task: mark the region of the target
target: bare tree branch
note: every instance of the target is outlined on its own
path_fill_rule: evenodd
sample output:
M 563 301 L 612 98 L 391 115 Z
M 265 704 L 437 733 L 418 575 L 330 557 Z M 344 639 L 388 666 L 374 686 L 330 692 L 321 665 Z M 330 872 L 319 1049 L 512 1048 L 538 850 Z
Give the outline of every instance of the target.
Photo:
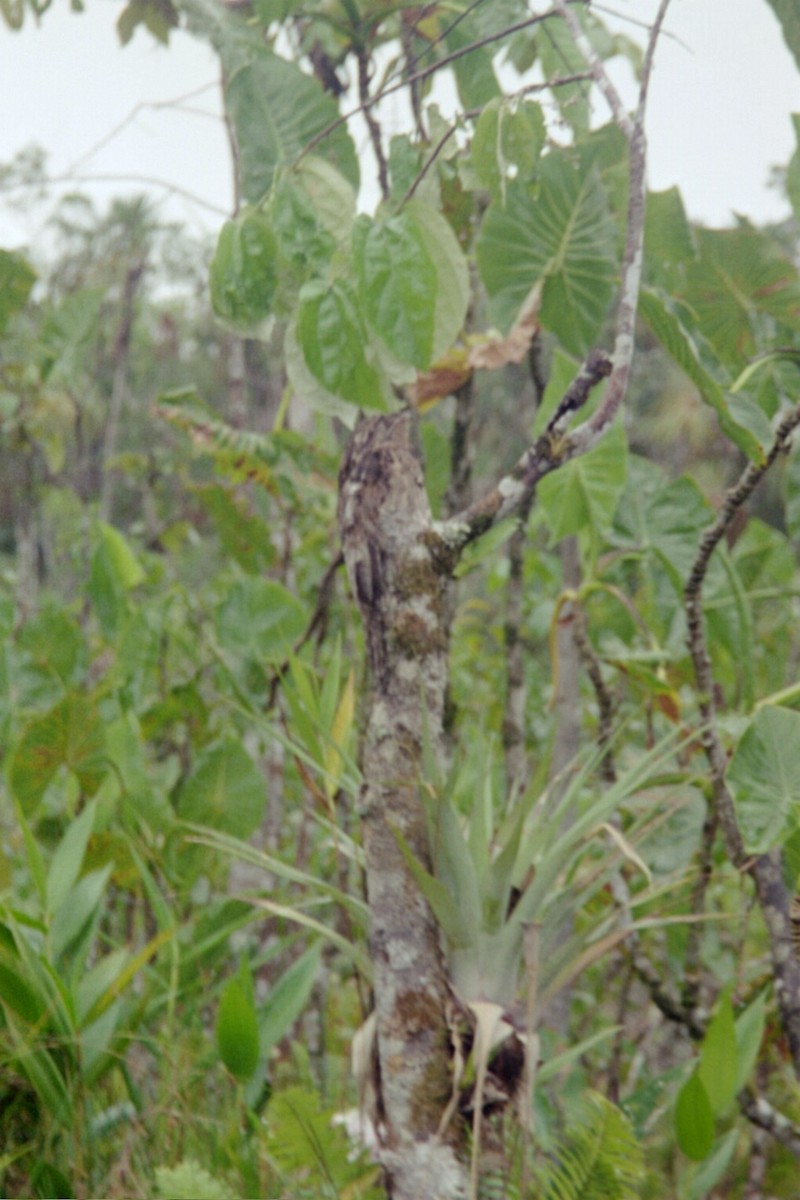
M 685 603 L 688 631 L 688 644 L 694 667 L 702 725 L 700 739 L 710 767 L 713 803 L 728 858 L 737 869 L 749 871 L 753 878 L 767 930 L 776 985 L 776 996 L 796 1073 L 800 1078 L 800 962 L 794 952 L 790 908 L 791 897 L 784 883 L 779 849 L 752 858 L 748 856 L 737 820 L 732 796 L 726 781 L 727 753 L 718 729 L 713 672 L 705 636 L 702 608 L 702 591 L 711 558 L 734 517 L 779 455 L 787 450 L 794 430 L 800 425 L 800 408 L 800 403 L 779 423 L 771 449 L 761 463 L 749 463 L 736 484 L 729 490 L 717 519 L 703 536 L 685 588 Z

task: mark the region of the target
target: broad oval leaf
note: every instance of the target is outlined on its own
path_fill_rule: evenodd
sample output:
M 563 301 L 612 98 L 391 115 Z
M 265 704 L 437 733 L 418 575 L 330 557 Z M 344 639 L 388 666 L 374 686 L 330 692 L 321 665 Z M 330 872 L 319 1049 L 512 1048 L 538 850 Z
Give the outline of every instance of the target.
M 246 333 L 256 329 L 270 313 L 278 277 L 276 240 L 268 221 L 262 214 L 246 209 L 233 220 L 226 222 L 221 231 L 210 269 L 210 288 L 213 307 L 219 317 Z
M 182 819 L 209 826 L 246 839 L 257 827 L 262 819 L 266 797 L 265 780 L 239 741 L 229 738 L 207 751 L 181 790 L 178 801 L 178 813 Z
M 704 1085 L 698 1074 L 694 1072 L 681 1089 L 678 1095 L 675 1111 L 675 1121 L 678 1144 L 685 1155 L 695 1161 L 702 1161 L 710 1153 L 714 1139 L 714 1118 L 708 1096 Z
M 724 995 L 720 1000 L 715 1013 L 706 1030 L 701 1049 L 698 1074 L 704 1086 L 713 1112 L 718 1115 L 723 1115 L 732 1102 L 737 1090 L 738 1068 L 738 1051 L 732 1006 L 729 995 Z
M 800 818 L 800 714 L 784 708 L 767 707 L 757 713 L 739 741 L 727 772 L 727 779 L 733 793 L 737 817 L 745 844 L 750 854 L 764 853 L 782 842 L 797 825 Z
M 295 596 L 279 583 L 258 578 L 249 578 L 235 582 L 218 608 L 216 614 L 216 631 L 222 648 L 240 656 L 272 662 L 283 662 L 290 653 L 295 642 L 305 629 L 307 621 L 307 613 L 304 606 Z
M 382 379 L 375 367 L 368 361 L 365 349 L 367 338 L 363 320 L 350 287 L 341 280 L 328 287 L 314 283 L 303 290 L 297 314 L 296 329 L 297 339 L 307 367 L 320 384 L 334 395 L 359 407 L 368 408 L 385 407 Z
M 48 712 L 31 720 L 24 728 L 12 756 L 9 771 L 11 788 L 26 814 L 31 812 L 59 770 L 64 767 L 73 772 L 88 795 L 94 794 L 107 771 L 104 727 L 92 703 L 80 693 L 70 692 Z
M 581 172 L 564 153 L 551 153 L 541 160 L 539 189 L 514 181 L 508 186 L 505 206 L 493 201 L 483 222 L 477 243 L 477 257 L 481 277 L 492 299 L 493 317 L 507 330 L 537 279 L 544 281 L 540 317 L 543 326 L 555 333 L 567 349 L 581 356 L 597 336 L 609 305 L 615 269 L 615 231 L 609 215 L 605 192 L 596 167 Z
M 315 136 L 328 129 L 339 117 L 338 107 L 333 99 L 325 94 L 317 81 L 292 64 L 265 47 L 257 57 L 234 71 L 226 86 L 226 109 L 235 128 L 238 149 L 242 196 L 248 203 L 258 203 L 270 190 L 277 167 L 294 162 Z M 345 125 L 341 124 L 321 139 L 316 152 L 333 163 L 355 189 L 359 183 L 359 169 L 355 148 Z
M 221 996 L 216 1023 L 216 1040 L 218 1052 L 226 1068 L 238 1081 L 243 1082 L 250 1078 L 258 1065 L 259 1055 L 259 1037 L 257 1017 L 252 999 L 247 993 L 240 979 L 236 976 L 228 981 Z
M 354 251 L 362 304 L 369 323 L 396 356 L 422 369 L 429 365 L 432 355 L 437 283 L 437 271 L 411 214 L 407 209 L 383 221 L 372 221 L 365 216 L 359 218 L 354 229 Z
M 428 203 L 415 199 L 406 204 L 406 210 L 413 221 L 428 254 L 436 267 L 437 279 L 434 310 L 432 360 L 440 358 L 451 346 L 462 330 L 466 317 L 470 296 L 469 272 L 466 260 L 454 232 L 446 218 Z
M 766 994 L 762 991 L 744 1010 L 737 1018 L 735 1024 L 735 1031 L 737 1046 L 737 1074 L 735 1089 L 737 1093 L 746 1085 L 757 1061 L 766 1024 Z

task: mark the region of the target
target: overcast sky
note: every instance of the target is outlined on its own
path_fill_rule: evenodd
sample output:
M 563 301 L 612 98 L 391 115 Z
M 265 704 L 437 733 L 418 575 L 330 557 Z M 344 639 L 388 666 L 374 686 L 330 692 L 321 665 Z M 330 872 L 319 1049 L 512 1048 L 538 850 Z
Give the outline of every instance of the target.
M 0 161 L 6 162 L 31 141 L 47 149 L 52 175 L 70 173 L 81 189 L 99 198 L 143 189 L 138 177 L 166 181 L 193 194 L 210 207 L 174 195 L 165 210 L 196 230 L 216 228 L 231 205 L 230 159 L 219 111 L 218 72 L 213 53 L 204 45 L 178 32 L 163 49 L 141 27 L 128 47 L 120 48 L 114 26 L 122 0 L 86 0 L 86 13 L 72 14 L 67 0 L 56 0 L 37 27 L 30 17 L 21 33 L 13 33 L 0 23 Z M 758 223 L 787 215 L 786 201 L 766 187 L 771 165 L 786 163 L 795 146 L 789 113 L 800 111 L 800 76 L 782 40 L 779 27 L 765 0 L 673 0 L 666 25 L 670 34 L 659 45 L 649 107 L 650 187 L 660 189 L 679 184 L 692 217 L 712 226 L 730 223 L 733 212 L 745 214 Z M 8 213 L 0 204 L 0 245 L 11 247 L 34 238 L 40 216 Z M 655 0 L 609 0 L 617 12 L 646 21 L 656 7 Z M 621 65 L 617 74 L 622 85 L 630 83 L 629 71 Z M 613 21 L 638 38 L 637 28 Z M 110 182 L 96 181 L 100 175 L 114 176 Z M 167 195 L 153 183 L 155 195 Z

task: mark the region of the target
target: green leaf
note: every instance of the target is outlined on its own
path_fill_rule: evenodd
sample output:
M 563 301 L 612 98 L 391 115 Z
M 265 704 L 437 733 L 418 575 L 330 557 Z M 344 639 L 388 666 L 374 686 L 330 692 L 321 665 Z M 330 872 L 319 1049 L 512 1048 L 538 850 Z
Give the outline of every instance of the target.
M 798 67 L 800 68 L 800 13 L 794 0 L 767 0 L 774 12 L 780 23 L 785 43 L 792 54 Z
M 696 1161 L 701 1161 L 710 1153 L 714 1139 L 714 1117 L 705 1087 L 697 1072 L 694 1072 L 682 1087 L 678 1095 L 675 1111 L 675 1120 L 678 1145 L 686 1156 Z
M 291 165 L 314 138 L 335 123 L 340 113 L 335 101 L 324 93 L 319 84 L 295 65 L 264 48 L 256 58 L 233 72 L 226 86 L 226 109 L 236 131 L 242 196 L 249 203 L 257 203 L 269 192 L 277 167 Z M 356 190 L 359 183 L 359 169 L 355 149 L 345 124 L 341 124 L 321 140 L 315 152 L 331 162 Z
M 317 975 L 321 957 L 322 943 L 318 942 L 306 950 L 280 977 L 270 989 L 259 1016 L 260 1051 L 263 1056 L 286 1035 L 307 1005 Z
M 695 481 L 685 476 L 657 490 L 646 507 L 646 526 L 648 539 L 667 571 L 675 587 L 682 595 L 685 580 L 696 556 L 699 538 L 715 517 L 713 510 Z
M 31 988 L 20 972 L 16 970 L 5 961 L 0 960 L 0 1004 L 6 1005 L 19 1017 L 29 1025 L 34 1025 L 40 1021 L 45 1009 L 45 1003 L 33 988 Z
M 358 415 L 358 409 L 350 402 L 334 394 L 323 386 L 309 368 L 297 336 L 297 325 L 295 320 L 289 320 L 286 327 L 283 349 L 287 375 L 292 390 L 312 409 L 340 420 L 346 428 L 353 429 Z M 390 407 L 391 397 L 387 382 L 381 379 L 382 391 L 376 402 L 374 407 L 384 409 Z
M 139 584 L 145 577 L 144 569 L 123 535 L 117 530 L 103 522 L 98 521 L 96 528 L 98 536 L 97 546 L 92 557 L 89 582 L 87 591 L 105 635 L 111 639 L 116 632 L 121 618 L 125 610 L 125 594 Z
M 248 994 L 239 977 L 233 977 L 226 984 L 219 1003 L 216 1025 L 216 1042 L 218 1051 L 226 1068 L 238 1081 L 243 1082 L 250 1078 L 256 1069 L 259 1059 L 259 1035 L 257 1018 L 252 996 Z
M 735 1086 L 735 1093 L 739 1092 L 747 1083 L 758 1059 L 765 1028 L 767 1010 L 766 995 L 763 991 L 736 1017 L 735 1030 L 737 1046 L 737 1072 Z
M 406 209 L 382 221 L 373 221 L 365 216 L 358 218 L 353 233 L 354 253 L 359 282 L 361 303 L 369 323 L 396 356 L 424 369 L 430 364 L 433 344 L 433 330 L 437 283 L 437 273 L 410 212 Z
M 416 857 L 405 839 L 398 829 L 393 830 L 404 859 L 417 885 L 427 901 L 437 921 L 452 947 L 463 948 L 474 946 L 479 930 L 470 924 L 458 900 L 442 882 L 425 869 Z
M 174 1167 L 160 1166 L 155 1167 L 155 1177 L 158 1200 L 174 1200 L 178 1197 L 192 1197 L 192 1200 L 236 1200 L 236 1194 L 230 1187 L 214 1178 L 206 1168 L 192 1158 L 185 1158 Z
M 668 280 L 672 278 L 670 269 L 695 257 L 696 249 L 691 227 L 687 218 L 681 194 L 677 186 L 660 192 L 649 192 L 647 196 L 645 227 L 645 264 L 650 275 L 660 279 L 665 273 Z
M 687 282 L 682 296 L 696 318 L 698 326 L 725 362 L 739 368 L 757 352 L 761 316 L 768 315 L 794 332 L 800 329 L 800 283 L 797 270 L 772 237 L 743 223 L 731 230 L 697 230 L 699 256 L 687 266 Z
M 545 27 L 537 34 L 536 43 L 544 79 L 554 79 L 586 72 L 586 63 L 574 40 L 566 21 L 559 19 L 547 22 Z M 583 80 L 553 88 L 552 94 L 562 120 L 570 126 L 577 137 L 588 133 L 590 116 L 589 87 Z
M 437 359 L 450 348 L 463 329 L 470 300 L 469 272 L 467 262 L 452 228 L 444 216 L 423 200 L 414 199 L 405 205 L 429 256 L 436 268 L 437 282 L 434 314 L 432 358 Z
M 20 253 L 0 249 L 0 334 L 5 329 L 11 317 L 25 306 L 37 277 L 36 273 L 27 261 Z
M 54 853 L 47 878 L 47 910 L 53 914 L 63 903 L 79 877 L 88 841 L 93 829 L 96 811 L 96 801 L 91 800 L 81 813 L 69 826 Z
M 71 950 L 78 950 L 76 945 L 85 934 L 96 918 L 106 885 L 114 865 L 110 863 L 101 869 L 89 873 L 79 880 L 65 898 L 54 915 L 50 931 L 53 954 L 55 958 L 59 958 Z
M 508 186 L 505 206 L 493 201 L 482 224 L 477 245 L 477 256 L 481 277 L 493 301 L 492 310 L 500 325 L 507 331 L 536 281 L 544 280 L 540 318 L 544 327 L 556 334 L 567 349 L 581 356 L 598 334 L 611 297 L 615 268 L 615 231 L 609 217 L 605 193 L 596 167 L 581 173 L 566 154 L 552 152 L 542 159 L 538 190 L 515 180 Z
M 240 743 L 229 738 L 205 753 L 197 767 L 181 789 L 178 802 L 178 812 L 182 819 L 210 826 L 233 834 L 238 837 L 247 837 L 256 829 L 262 818 L 266 799 L 264 778 Z
M 731 441 L 754 462 L 762 462 L 764 457 L 764 445 L 771 441 L 771 433 L 768 421 L 755 405 L 736 405 L 736 419 L 724 391 L 702 365 L 688 333 L 678 318 L 667 306 L 662 297 L 652 290 L 644 289 L 639 299 L 639 314 L 671 357 L 696 387 L 703 401 L 715 411 L 722 430 Z
M 762 854 L 781 843 L 796 826 L 800 817 L 800 714 L 783 708 L 767 707 L 757 713 L 739 741 L 727 772 L 727 780 L 733 792 L 737 817 L 748 853 Z
M 492 62 L 491 54 L 484 48 L 479 47 L 457 59 L 452 63 L 459 97 L 462 107 L 469 110 L 481 108 L 498 96 L 500 89 Z M 454 21 L 447 32 L 445 43 L 449 53 L 454 53 L 472 43 L 469 31 L 464 29 Z
M 578 533 L 586 529 L 602 535 L 610 526 L 625 483 L 627 467 L 627 441 L 623 425 L 617 422 L 591 451 L 567 462 L 561 468 L 542 479 L 537 488 L 538 500 L 550 529 L 551 544 L 566 536 Z
M 65 767 L 76 775 L 84 791 L 90 796 L 97 790 L 107 770 L 103 725 L 92 703 L 80 693 L 70 692 L 46 714 L 32 719 L 24 728 L 11 759 L 9 775 L 12 790 L 26 814 L 31 812 L 61 767 Z
M 480 182 L 491 194 L 492 199 L 504 203 L 508 185 L 514 178 L 528 183 L 533 177 L 545 142 L 546 128 L 541 107 L 533 101 L 513 101 L 504 98 L 494 100 L 484 107 L 477 124 L 471 147 L 471 161 Z
M 363 320 L 350 287 L 343 280 L 326 287 L 320 284 L 309 284 L 303 289 L 298 310 L 296 328 L 298 342 L 308 369 L 326 390 L 360 408 L 385 408 L 383 382 L 377 370 L 368 360 L 365 351 L 367 338 Z
M 269 530 L 263 519 L 254 515 L 240 489 L 220 485 L 198 484 L 192 488 L 193 493 L 211 518 L 223 549 L 244 571 L 253 575 L 262 573 L 274 563 L 276 555 L 270 536 Z
M 249 578 L 235 582 L 216 611 L 216 631 L 222 648 L 235 654 L 265 662 L 283 662 L 290 654 L 294 644 L 306 628 L 308 616 L 305 606 L 290 592 L 279 583 L 259 578 Z
M 179 25 L 179 14 L 171 0 L 129 0 L 128 4 L 117 19 L 117 31 L 120 42 L 123 46 L 130 41 L 138 25 L 143 24 L 155 38 L 164 45 L 168 44 L 170 31 Z
M 277 246 L 275 237 L 269 222 L 264 215 L 246 208 L 233 220 L 223 224 L 210 268 L 210 290 L 213 307 L 218 316 L 243 333 L 255 333 L 270 313 L 278 279 Z
M 731 1163 L 740 1135 L 739 1130 L 735 1127 L 719 1140 L 713 1152 L 702 1164 L 690 1168 L 688 1188 L 685 1193 L 686 1200 L 707 1200 L 714 1192 L 716 1185 L 722 1181 Z
M 721 997 L 714 1015 L 707 1028 L 701 1048 L 698 1075 L 704 1086 L 713 1114 L 724 1115 L 732 1102 L 737 1090 L 738 1066 L 738 1052 L 733 1013 L 730 997 L 726 994 Z

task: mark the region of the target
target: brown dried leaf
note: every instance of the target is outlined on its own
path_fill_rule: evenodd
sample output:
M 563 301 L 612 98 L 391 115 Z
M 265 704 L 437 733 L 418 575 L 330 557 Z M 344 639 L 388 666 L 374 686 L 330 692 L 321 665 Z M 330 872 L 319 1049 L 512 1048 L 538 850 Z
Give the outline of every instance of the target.
M 492 338 L 472 346 L 468 358 L 469 364 L 475 369 L 496 369 L 510 363 L 518 364 L 523 361 L 540 326 L 538 317 L 541 299 L 541 283 L 537 283 L 528 295 L 521 308 L 516 321 L 505 338 Z

